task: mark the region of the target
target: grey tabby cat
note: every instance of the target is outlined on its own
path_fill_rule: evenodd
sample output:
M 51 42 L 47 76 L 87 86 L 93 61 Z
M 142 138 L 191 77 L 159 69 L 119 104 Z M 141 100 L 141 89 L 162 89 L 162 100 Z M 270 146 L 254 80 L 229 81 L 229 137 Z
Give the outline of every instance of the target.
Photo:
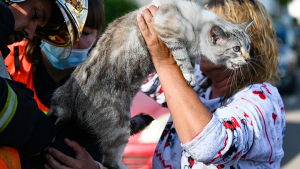
M 130 135 L 130 108 L 133 98 L 140 89 L 141 85 L 146 79 L 149 74 L 155 71 L 144 40 L 141 34 L 136 21 L 137 13 L 141 13 L 142 9 L 140 9 L 115 20 L 108 27 L 98 41 L 95 48 L 91 51 L 88 57 L 83 63 L 79 65 L 65 84 L 56 91 L 53 97 L 49 115 L 57 117 L 57 122 L 66 119 L 70 119 L 79 123 L 78 125 L 84 126 L 86 132 L 97 138 L 103 151 L 103 165 L 110 169 L 127 168 L 121 161 L 124 150 Z M 247 33 L 253 21 L 236 25 L 222 19 L 215 14 L 203 8 L 193 0 L 154 0 L 151 4 L 162 4 L 154 18 L 154 26 L 159 36 L 165 43 L 171 51 L 189 85 L 193 86 L 196 82 L 193 72 L 193 67 L 190 61 L 202 56 L 206 57 L 216 64 L 224 64 L 230 69 L 238 69 L 241 65 L 246 64 L 250 57 L 249 52 L 251 42 Z

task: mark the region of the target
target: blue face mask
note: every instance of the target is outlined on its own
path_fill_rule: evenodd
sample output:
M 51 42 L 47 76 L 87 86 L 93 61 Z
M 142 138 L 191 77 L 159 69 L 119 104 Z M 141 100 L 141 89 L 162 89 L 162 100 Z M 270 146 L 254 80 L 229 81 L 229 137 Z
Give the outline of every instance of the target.
M 50 49 L 54 47 L 53 46 L 47 43 L 43 42 L 42 43 L 40 46 L 48 58 L 48 59 L 55 68 L 62 70 L 75 67 L 77 66 L 87 58 L 87 55 L 89 51 L 93 45 L 93 42 L 92 44 L 89 48 L 85 49 L 73 49 L 71 52 L 70 56 L 66 59 L 59 59 L 54 56 L 55 55 L 55 51 L 50 52 L 49 48 Z

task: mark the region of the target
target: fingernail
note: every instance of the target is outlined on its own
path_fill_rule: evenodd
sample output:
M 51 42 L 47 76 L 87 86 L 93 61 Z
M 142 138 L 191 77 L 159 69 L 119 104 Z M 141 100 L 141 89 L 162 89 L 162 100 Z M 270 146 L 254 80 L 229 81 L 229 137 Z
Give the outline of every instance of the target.
M 139 12 L 137 15 L 138 18 L 142 17 L 142 16 Z
M 71 142 L 70 141 L 68 138 L 65 138 L 65 141 Z

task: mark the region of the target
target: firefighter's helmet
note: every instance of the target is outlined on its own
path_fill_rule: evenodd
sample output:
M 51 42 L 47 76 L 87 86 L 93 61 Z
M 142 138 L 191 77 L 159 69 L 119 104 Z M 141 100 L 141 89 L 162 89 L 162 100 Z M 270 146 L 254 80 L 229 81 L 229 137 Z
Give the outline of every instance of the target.
M 71 51 L 74 44 L 78 41 L 80 37 L 87 17 L 88 11 L 88 0 L 53 0 L 57 6 L 53 6 L 60 12 L 53 12 L 48 23 L 43 27 L 38 27 L 35 32 L 35 35 L 40 37 L 46 42 L 54 46 L 60 47 L 61 51 L 60 53 L 56 53 L 56 57 L 60 59 L 66 59 L 69 55 Z M 27 0 L 5 0 L 7 4 L 21 2 Z

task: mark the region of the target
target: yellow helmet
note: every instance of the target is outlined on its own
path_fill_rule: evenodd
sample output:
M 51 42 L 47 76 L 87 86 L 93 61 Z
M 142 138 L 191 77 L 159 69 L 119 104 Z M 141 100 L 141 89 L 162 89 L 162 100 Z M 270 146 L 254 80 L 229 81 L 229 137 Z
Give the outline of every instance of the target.
M 69 55 L 71 51 L 74 44 L 78 41 L 80 37 L 87 17 L 88 11 L 88 0 L 52 0 L 58 5 L 53 7 L 57 9 L 52 11 L 61 11 L 59 12 L 53 12 L 48 23 L 43 27 L 38 27 L 35 32 L 35 35 L 40 37 L 46 42 L 54 46 L 61 47 L 56 50 L 61 50 L 61 52 L 57 53 L 56 57 L 60 59 L 66 59 Z M 21 2 L 27 0 L 5 0 L 8 4 L 12 3 Z

